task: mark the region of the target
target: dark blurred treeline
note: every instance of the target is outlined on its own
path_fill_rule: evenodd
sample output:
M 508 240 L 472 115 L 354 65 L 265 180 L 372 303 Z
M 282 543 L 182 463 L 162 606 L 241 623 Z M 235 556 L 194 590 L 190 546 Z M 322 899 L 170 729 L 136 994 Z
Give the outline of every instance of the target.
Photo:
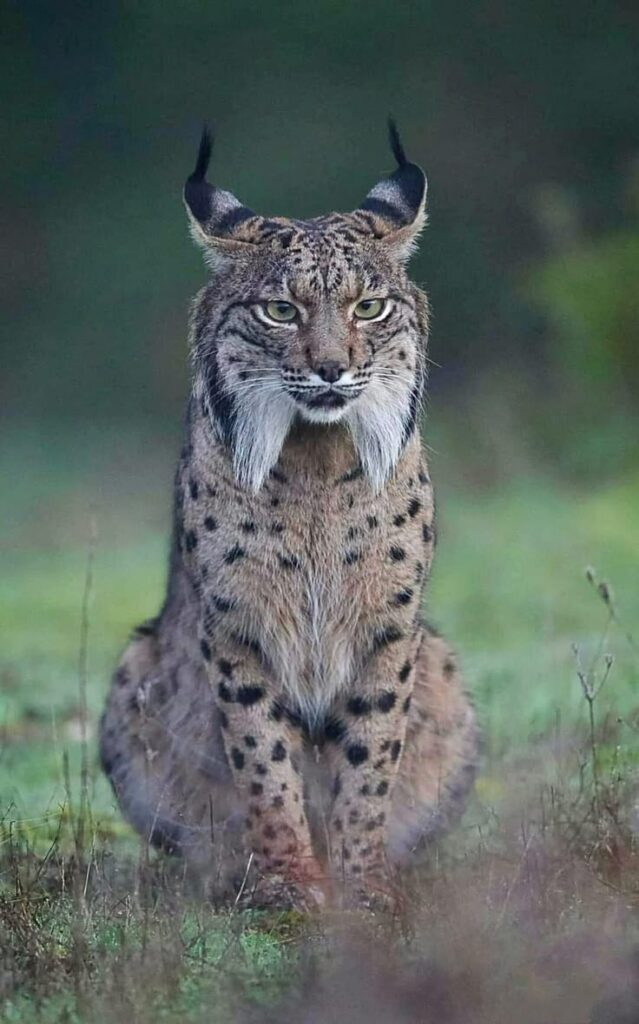
M 213 176 L 259 211 L 304 216 L 355 205 L 376 179 L 393 168 L 384 137 L 387 112 L 398 118 L 410 157 L 426 166 L 430 183 L 430 224 L 413 271 L 429 290 L 434 310 L 431 356 L 439 365 L 431 385 L 442 406 L 463 410 L 481 392 L 514 407 L 523 424 L 549 446 L 571 425 L 572 441 L 621 462 L 632 453 L 631 428 L 639 403 L 639 5 L 633 0 L 593 3 L 562 0 L 389 2 L 263 2 L 204 0 L 79 3 L 24 0 L 5 7 L 0 52 L 6 99 L 2 147 L 3 319 L 1 392 L 2 415 L 124 421 L 134 416 L 176 418 L 186 388 L 186 305 L 205 275 L 188 237 L 179 193 L 193 160 L 201 120 L 214 120 L 219 140 Z

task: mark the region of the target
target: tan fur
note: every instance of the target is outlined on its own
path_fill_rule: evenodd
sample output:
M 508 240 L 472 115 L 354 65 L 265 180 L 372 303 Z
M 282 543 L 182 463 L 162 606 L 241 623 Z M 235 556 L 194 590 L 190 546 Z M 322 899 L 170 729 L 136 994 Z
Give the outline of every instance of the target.
M 475 724 L 449 649 L 419 618 L 420 597 L 434 553 L 433 497 L 416 418 L 425 375 L 427 300 L 406 278 L 403 261 L 423 218 L 423 199 L 408 218 L 409 192 L 398 194 L 395 219 L 362 210 L 303 223 L 246 216 L 227 238 L 218 239 L 208 223 L 197 223 L 198 237 L 214 254 L 219 276 L 197 299 L 192 320 L 194 383 L 185 445 L 176 477 L 176 525 L 167 600 L 159 618 L 135 637 L 117 670 L 102 725 L 102 759 L 126 816 L 151 840 L 218 871 L 221 879 L 242 871 L 249 851 L 261 875 L 296 890 L 299 899 L 318 898 L 328 876 L 342 879 L 353 896 L 383 885 L 390 863 L 400 863 L 453 817 L 472 781 L 475 758 Z M 270 324 L 263 305 L 271 298 L 296 304 L 295 324 Z M 377 322 L 360 322 L 352 311 L 363 296 L 384 296 L 384 313 Z M 388 206 L 394 195 L 393 177 L 369 195 Z M 224 192 L 219 204 L 222 214 L 242 208 Z M 324 383 L 323 367 L 340 364 L 336 383 Z

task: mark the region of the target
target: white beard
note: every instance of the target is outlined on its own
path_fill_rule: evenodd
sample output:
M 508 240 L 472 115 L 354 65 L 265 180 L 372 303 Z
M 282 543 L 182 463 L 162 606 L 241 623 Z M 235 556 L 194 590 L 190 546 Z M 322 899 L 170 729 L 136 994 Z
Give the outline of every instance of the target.
M 244 394 L 233 394 L 235 414 L 232 445 L 235 475 L 240 485 L 257 493 L 278 460 L 296 413 L 308 421 L 318 423 L 333 423 L 344 421 L 349 430 L 364 472 L 375 492 L 380 491 L 392 473 L 401 453 L 405 440 L 405 430 L 411 411 L 411 393 L 415 382 L 412 376 L 401 376 L 382 382 L 373 375 L 363 393 L 345 408 L 330 410 L 303 410 L 282 390 L 256 389 Z
M 295 404 L 284 392 L 274 393 L 270 388 L 261 393 L 258 389 L 245 396 L 233 396 L 236 414 L 233 443 L 233 459 L 235 474 L 240 485 L 255 492 L 259 490 L 278 460 L 295 414 Z
M 396 381 L 383 383 L 373 376 L 360 398 L 355 401 L 352 407 L 346 410 L 345 417 L 364 472 L 375 492 L 380 491 L 393 471 L 401 453 L 405 440 L 405 429 L 411 413 L 411 385 L 414 381 L 403 380 L 398 377 Z

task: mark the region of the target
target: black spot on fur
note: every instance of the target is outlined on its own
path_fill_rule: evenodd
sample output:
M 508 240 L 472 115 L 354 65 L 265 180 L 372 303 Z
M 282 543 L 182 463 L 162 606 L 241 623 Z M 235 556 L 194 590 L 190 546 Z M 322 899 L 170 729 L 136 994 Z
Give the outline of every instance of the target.
M 240 545 L 236 544 L 230 549 L 226 553 L 224 557 L 224 562 L 227 564 L 232 564 L 236 561 L 244 557 L 246 553 L 244 549 Z
M 412 498 L 408 506 L 408 514 L 412 519 L 417 515 L 421 508 L 421 502 L 416 498 Z
M 283 719 L 284 715 L 284 709 L 282 705 L 278 702 L 274 701 L 270 709 L 269 714 L 269 718 L 275 722 L 279 722 Z
M 189 489 L 191 497 L 193 501 L 197 501 L 199 493 L 199 488 L 198 484 L 196 480 L 192 478 L 189 483 Z
M 257 742 L 254 736 L 250 735 L 244 735 L 244 742 L 247 748 L 251 749 L 255 749 L 257 746 Z
M 123 666 L 117 669 L 115 676 L 115 681 L 118 686 L 123 687 L 127 685 L 130 681 L 130 677 L 127 671 Z
M 406 554 L 405 550 L 401 547 L 397 546 L 391 546 L 389 553 L 391 560 L 397 562 L 402 561 L 406 558 Z
M 255 773 L 261 776 L 267 775 L 268 771 L 265 765 L 261 763 L 257 763 L 255 766 Z
M 407 661 L 403 665 L 398 674 L 398 678 L 402 683 L 407 680 L 410 674 L 412 668 L 411 663 Z
M 225 613 L 231 610 L 234 605 L 234 601 L 231 599 L 227 599 L 214 595 L 211 599 L 211 603 L 218 612 Z
M 349 483 L 361 478 L 363 475 L 363 470 L 361 465 L 352 469 L 346 473 L 338 479 L 338 483 Z
M 223 675 L 227 677 L 231 677 L 233 671 L 233 667 L 229 661 L 225 659 L 220 659 L 218 662 L 218 667 L 220 671 Z
M 265 661 L 264 652 L 258 640 L 243 633 L 232 631 L 230 634 L 231 638 L 239 645 L 249 650 L 261 661 Z
M 324 736 L 327 741 L 338 743 L 343 739 L 346 734 L 346 728 L 343 722 L 337 718 L 332 716 L 327 718 L 324 727 Z
M 371 709 L 371 704 L 369 700 L 361 696 L 354 696 L 347 701 L 347 710 L 352 714 L 356 716 L 361 716 L 370 713 Z
M 203 656 L 206 661 L 209 662 L 211 661 L 211 650 L 210 646 L 206 640 L 202 639 L 200 642 L 200 648 Z
M 342 789 L 342 785 L 341 778 L 339 774 L 337 774 L 334 779 L 332 792 L 334 797 L 338 797 Z
M 218 694 L 221 700 L 226 703 L 232 703 L 234 700 L 232 693 L 227 683 L 223 680 L 221 680 L 218 685 Z
M 381 796 L 385 795 L 388 791 L 389 785 L 388 781 L 384 780 L 384 781 L 380 782 L 376 790 L 376 795 Z
M 215 519 L 211 516 L 207 515 L 204 520 L 204 526 L 207 531 L 211 532 L 217 529 L 217 523 Z
M 186 550 L 189 554 L 194 550 L 197 545 L 198 541 L 197 535 L 194 530 L 189 530 L 185 536 L 185 544 Z
M 245 765 L 245 757 L 244 753 L 234 746 L 231 751 L 231 758 L 236 769 L 241 771 Z
M 379 711 L 383 713 L 388 713 L 395 706 L 396 700 L 396 694 L 392 691 L 386 691 L 377 698 L 376 705 Z
M 271 524 L 270 531 L 274 534 L 281 534 L 284 530 L 284 524 L 281 522 L 275 522 Z
M 259 782 L 253 781 L 250 786 L 250 791 L 251 795 L 257 796 L 262 794 L 264 789 L 263 784 Z
M 147 620 L 147 621 L 135 627 L 132 636 L 133 639 L 146 637 L 155 635 L 157 631 L 157 618 Z
M 244 707 L 251 706 L 259 702 L 264 697 L 264 690 L 262 686 L 256 685 L 243 685 L 238 687 L 236 697 L 237 702 Z
M 408 604 L 412 599 L 414 593 L 411 588 L 406 588 L 395 594 L 390 603 L 394 605 L 400 606 Z
M 297 556 L 293 555 L 289 556 L 278 555 L 278 559 L 282 567 L 287 570 L 291 571 L 299 569 L 301 564 Z
M 377 653 L 387 646 L 402 639 L 404 633 L 396 626 L 390 625 L 385 628 L 376 631 L 373 638 L 372 649 L 373 653 Z
M 400 527 L 404 525 L 406 521 L 406 517 L 402 514 L 398 514 L 393 518 L 393 523 L 396 527 Z
M 229 720 L 227 714 L 221 708 L 219 711 L 219 718 L 220 724 L 222 729 L 227 729 L 229 725 Z
M 271 760 L 275 762 L 281 762 L 285 760 L 287 755 L 285 747 L 281 740 L 277 740 L 273 747 L 271 756 Z
M 368 515 L 367 518 L 367 523 L 369 528 L 372 529 L 376 528 L 378 525 L 378 518 L 374 515 Z
M 280 483 L 285 484 L 288 482 L 287 477 L 282 473 L 275 469 L 271 469 L 270 474 L 271 478 Z
M 241 523 L 240 527 L 242 531 L 248 534 L 256 533 L 257 529 L 255 523 L 251 521 L 247 520 Z
M 398 760 L 401 750 L 401 743 L 399 740 L 395 740 L 391 745 L 390 752 L 391 761 L 395 762 Z
M 353 550 L 346 553 L 344 558 L 344 562 L 349 565 L 355 563 L 360 559 L 361 555 L 358 551 Z
M 422 535 L 424 543 L 430 543 L 433 539 L 433 532 L 431 527 L 428 523 L 423 523 L 422 530 Z
M 347 758 L 350 764 L 354 766 L 358 766 L 368 760 L 369 752 L 367 745 L 355 743 L 349 746 L 347 750 Z
M 418 475 L 419 482 L 424 485 L 430 482 L 428 475 L 421 469 Z
M 443 673 L 448 679 L 454 674 L 456 666 L 452 659 L 449 658 L 444 661 L 443 668 Z
M 276 795 L 272 801 L 272 806 L 275 808 L 282 808 L 284 805 L 284 798 L 280 795 Z

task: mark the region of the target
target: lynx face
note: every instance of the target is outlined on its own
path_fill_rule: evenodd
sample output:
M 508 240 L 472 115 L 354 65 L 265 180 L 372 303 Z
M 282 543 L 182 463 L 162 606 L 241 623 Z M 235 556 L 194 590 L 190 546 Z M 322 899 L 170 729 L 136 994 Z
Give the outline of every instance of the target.
M 350 431 L 364 470 L 376 490 L 382 486 L 392 470 L 413 427 L 423 389 L 427 318 L 426 299 L 406 278 L 405 264 L 424 220 L 425 178 L 421 169 L 407 162 L 399 145 L 394 148 L 400 168 L 374 188 L 357 211 L 301 221 L 261 218 L 240 204 L 230 193 L 210 185 L 204 179 L 211 144 L 205 133 L 195 172 L 189 179 L 184 193 L 192 231 L 214 271 L 215 281 L 199 295 L 194 311 L 192 341 L 197 390 L 215 428 L 231 446 L 236 474 L 241 484 L 257 491 L 276 462 L 284 440 L 297 419 L 318 424 L 344 423 Z

